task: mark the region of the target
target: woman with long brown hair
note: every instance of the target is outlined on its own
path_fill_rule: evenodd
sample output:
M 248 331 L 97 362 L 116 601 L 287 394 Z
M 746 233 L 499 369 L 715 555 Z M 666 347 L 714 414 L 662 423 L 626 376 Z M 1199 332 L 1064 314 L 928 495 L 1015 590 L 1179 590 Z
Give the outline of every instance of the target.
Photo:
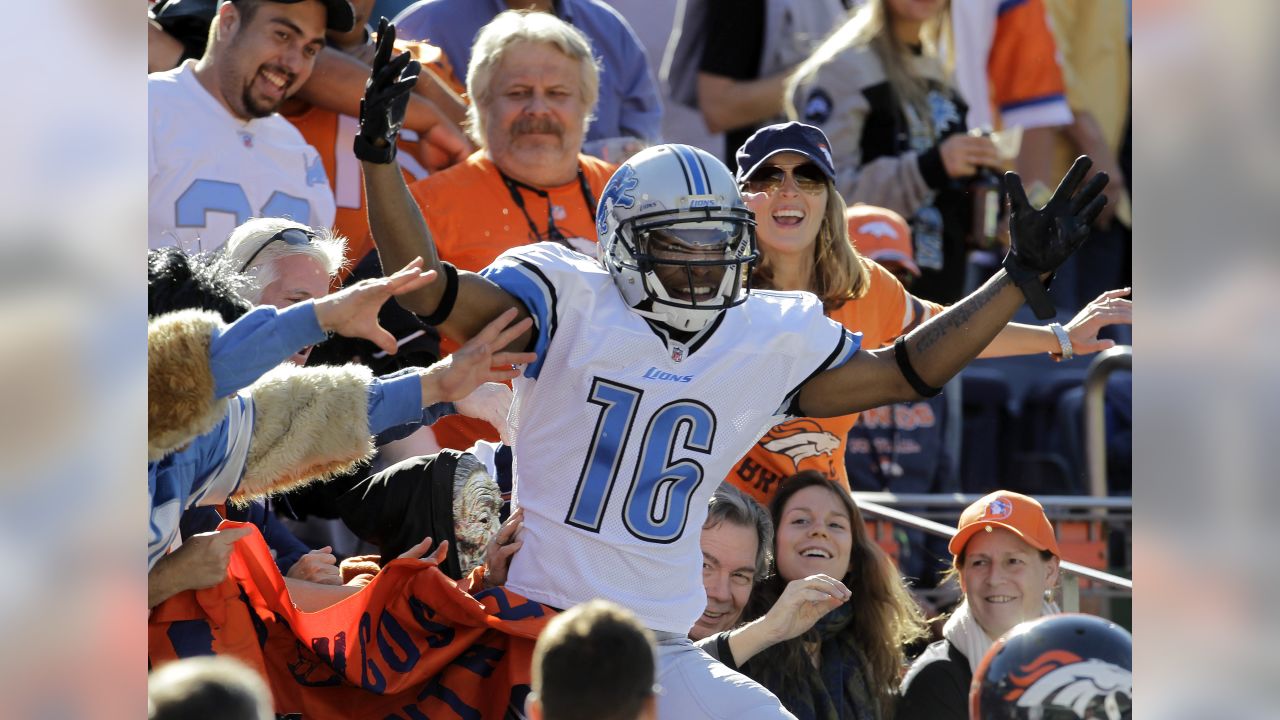
M 841 580 L 852 598 L 827 613 L 806 633 L 763 650 L 742 665 L 742 671 L 778 696 L 784 706 L 801 720 L 875 720 L 892 717 L 894 701 L 904 662 L 904 646 L 926 635 L 925 621 L 888 556 L 869 538 L 861 513 L 847 493 L 835 487 L 819 472 L 805 471 L 787 479 L 769 506 L 775 526 L 774 573 L 755 590 L 744 615 L 749 619 L 765 615 L 791 582 L 820 574 Z

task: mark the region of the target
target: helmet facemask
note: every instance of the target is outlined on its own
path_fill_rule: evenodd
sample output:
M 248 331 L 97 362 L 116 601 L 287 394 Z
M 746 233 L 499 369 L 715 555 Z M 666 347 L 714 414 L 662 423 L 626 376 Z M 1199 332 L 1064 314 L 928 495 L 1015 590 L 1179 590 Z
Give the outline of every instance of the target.
M 750 286 L 750 270 L 757 257 L 753 218 L 743 209 L 730 207 L 679 211 L 661 211 L 628 218 L 618 225 L 612 260 L 639 286 L 631 288 L 636 297 L 628 299 L 638 312 L 680 331 L 695 332 L 704 328 L 726 309 L 745 302 Z

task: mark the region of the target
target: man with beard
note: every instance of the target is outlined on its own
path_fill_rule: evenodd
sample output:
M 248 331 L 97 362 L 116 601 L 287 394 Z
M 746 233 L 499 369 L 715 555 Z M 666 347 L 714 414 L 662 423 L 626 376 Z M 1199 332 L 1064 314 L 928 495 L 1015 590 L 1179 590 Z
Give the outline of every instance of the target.
M 580 152 L 599 95 L 600 77 L 587 38 L 577 29 L 549 13 L 505 11 L 482 29 L 474 44 L 467 73 L 467 92 L 473 103 L 468 110 L 468 130 L 479 149 L 465 161 L 409 186 L 418 206 L 429 215 L 439 257 L 461 269 L 478 273 L 506 249 L 540 241 L 551 241 L 594 256 L 596 239 L 594 219 L 598 197 L 616 166 Z M 478 439 L 496 441 L 498 435 L 485 423 L 468 418 L 453 418 L 432 428 L 441 447 L 465 450 Z M 455 347 L 445 342 L 441 350 L 447 353 Z
M 221 245 L 232 229 L 252 217 L 286 217 L 314 227 L 327 227 L 334 221 L 335 203 L 320 157 L 295 128 L 275 111 L 310 77 L 317 56 L 325 44 L 325 29 L 349 31 L 355 20 L 348 0 L 228 0 L 219 5 L 206 50 L 199 60 L 188 60 L 174 70 L 149 75 L 149 247 L 179 245 L 189 250 L 211 250 Z

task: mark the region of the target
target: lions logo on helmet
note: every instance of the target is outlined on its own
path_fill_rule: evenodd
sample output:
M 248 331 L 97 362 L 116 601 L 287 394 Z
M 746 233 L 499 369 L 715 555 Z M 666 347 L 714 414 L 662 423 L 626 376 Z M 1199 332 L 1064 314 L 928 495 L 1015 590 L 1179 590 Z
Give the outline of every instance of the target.
M 1101 618 L 1077 614 L 1065 614 L 1046 617 L 1019 625 L 994 644 L 975 673 L 970 695 L 970 717 L 975 720 L 1128 720 L 1132 713 L 1132 639 L 1128 632 Z
M 611 273 L 625 301 L 635 312 L 677 331 L 696 332 L 707 327 L 722 311 L 746 301 L 752 263 L 756 260 L 754 219 L 743 203 L 732 175 L 721 161 L 702 150 L 684 145 L 671 144 L 652 147 L 632 157 L 617 170 L 604 190 L 597 211 L 598 249 L 600 261 Z

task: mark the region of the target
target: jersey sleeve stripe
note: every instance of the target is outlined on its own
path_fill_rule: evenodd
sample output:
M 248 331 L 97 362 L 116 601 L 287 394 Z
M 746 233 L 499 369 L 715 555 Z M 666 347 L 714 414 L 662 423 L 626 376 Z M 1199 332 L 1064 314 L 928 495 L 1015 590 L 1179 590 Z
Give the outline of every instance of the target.
M 186 505 L 190 507 L 221 504 L 238 488 L 246 469 L 252 435 L 254 408 L 253 399 L 246 395 L 237 395 L 227 400 L 226 448 L 222 461 L 216 469 L 203 479 Z
M 998 5 L 997 12 L 997 17 L 1021 5 L 1025 4 L 1029 0 L 1004 0 Z
M 557 323 L 557 296 L 554 286 L 540 269 L 522 258 L 501 258 L 494 264 L 482 271 L 481 275 L 491 280 L 524 303 L 534 320 L 536 336 L 533 351 L 538 355 L 537 360 L 526 367 L 524 375 L 532 379 L 537 379 L 546 356 L 546 350 L 556 331 Z
M 800 383 L 787 394 L 777 414 L 793 417 L 801 416 L 798 404 L 798 396 L 802 387 L 819 374 L 829 369 L 839 367 L 846 363 L 860 350 L 862 338 L 862 332 L 852 332 L 842 327 L 842 332 L 834 349 L 823 362 Z
M 1074 116 L 1064 97 L 1056 100 L 1032 104 L 1001 111 L 1002 123 L 1006 128 L 1019 125 L 1026 129 L 1067 125 L 1073 122 Z
M 1026 107 L 1041 105 L 1058 102 L 1065 104 L 1066 100 L 1065 95 L 1061 93 L 1052 93 L 1024 99 L 1000 105 L 1000 111 L 1005 112 Z

